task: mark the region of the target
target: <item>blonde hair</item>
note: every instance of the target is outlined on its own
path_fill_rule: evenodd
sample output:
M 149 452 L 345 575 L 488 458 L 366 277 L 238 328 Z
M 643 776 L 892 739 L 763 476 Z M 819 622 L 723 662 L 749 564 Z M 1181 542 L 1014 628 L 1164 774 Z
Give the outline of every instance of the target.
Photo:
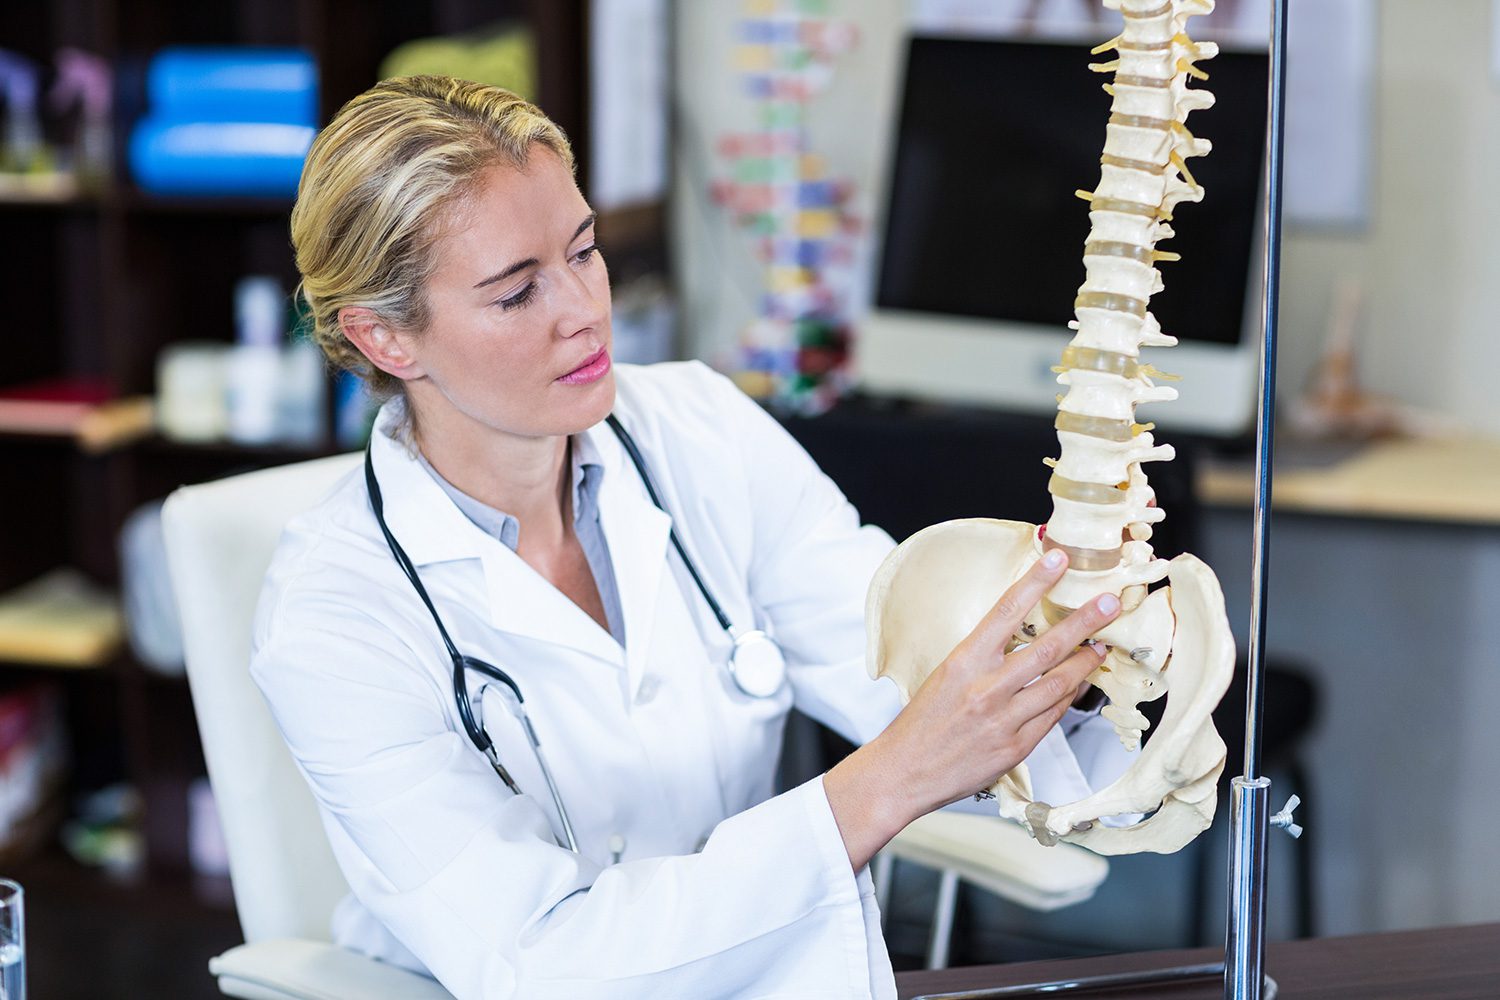
M 313 337 L 332 365 L 361 375 L 379 397 L 399 392 L 401 381 L 373 367 L 343 333 L 338 317 L 344 307 L 366 307 L 394 328 L 411 331 L 425 330 L 429 317 L 424 287 L 433 265 L 433 248 L 450 205 L 467 193 L 482 170 L 498 162 L 524 168 L 532 146 L 538 144 L 558 155 L 572 172 L 574 158 L 566 135 L 536 107 L 504 88 L 439 76 L 416 76 L 385 80 L 346 103 L 315 139 L 304 165 L 291 218 L 291 236 L 302 281 L 299 291 L 310 312 Z

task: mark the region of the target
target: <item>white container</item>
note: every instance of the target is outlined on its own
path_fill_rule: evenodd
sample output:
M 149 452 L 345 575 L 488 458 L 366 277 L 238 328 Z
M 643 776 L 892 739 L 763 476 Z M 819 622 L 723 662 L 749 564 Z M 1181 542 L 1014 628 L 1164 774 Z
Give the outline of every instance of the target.
M 263 444 L 277 440 L 278 425 L 277 420 L 282 367 L 282 353 L 279 347 L 271 345 L 238 344 L 229 352 L 226 384 L 228 408 L 227 434 L 230 440 L 243 444 Z
M 278 424 L 282 375 L 282 345 L 284 341 L 286 302 L 280 283 L 273 277 L 253 274 L 236 283 L 234 297 L 237 342 L 229 356 L 227 383 L 228 415 L 227 435 L 233 442 L 255 445 L 277 441 L 280 429 Z
M 295 342 L 283 350 L 281 362 L 281 380 L 279 388 L 278 438 L 289 443 L 314 445 L 325 441 L 327 420 L 326 407 L 327 379 L 322 351 L 315 345 L 305 340 Z
M 277 347 L 284 339 L 287 304 L 280 283 L 272 276 L 256 275 L 243 278 L 235 286 L 236 339 L 238 344 L 265 347 Z
M 182 342 L 166 346 L 157 359 L 157 425 L 163 436 L 177 441 L 202 442 L 220 440 L 227 431 L 226 371 L 229 345 L 210 342 Z

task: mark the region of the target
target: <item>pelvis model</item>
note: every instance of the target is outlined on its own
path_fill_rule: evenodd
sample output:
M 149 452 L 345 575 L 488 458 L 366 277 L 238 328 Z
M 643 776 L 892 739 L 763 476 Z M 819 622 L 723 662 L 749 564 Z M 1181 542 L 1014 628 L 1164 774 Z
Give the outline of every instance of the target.
M 1090 68 L 1115 75 L 1105 89 L 1113 97 L 1097 190 L 1089 193 L 1091 229 L 1084 251 L 1086 278 L 1075 301 L 1075 336 L 1064 351 L 1057 381 L 1066 388 L 1056 419 L 1061 457 L 1051 460 L 1053 513 L 1045 528 L 1012 520 L 966 519 L 935 525 L 913 535 L 890 555 L 875 576 L 867 598 L 870 672 L 893 678 L 907 699 L 1013 582 L 1047 549 L 1063 549 L 1070 569 L 1028 617 L 1014 644 L 1030 642 L 1073 609 L 1105 591 L 1120 596 L 1124 612 L 1095 637 L 1112 649 L 1089 680 L 1109 697 L 1104 712 L 1127 747 L 1137 748 L 1149 723 L 1136 706 L 1167 695 L 1163 719 L 1124 775 L 1107 787 L 1077 802 L 1054 805 L 1035 800 L 1024 764 L 992 786 L 1002 815 L 1024 824 L 1045 845 L 1066 839 L 1102 854 L 1176 851 L 1211 824 L 1226 750 L 1210 718 L 1232 678 L 1235 653 L 1219 584 L 1209 567 L 1192 555 L 1157 560 L 1150 545 L 1151 525 L 1166 515 L 1155 506 L 1143 463 L 1174 458 L 1135 417 L 1136 404 L 1176 399 L 1176 390 L 1155 383 L 1162 375 L 1140 360 L 1141 348 L 1173 345 L 1148 310 L 1149 297 L 1163 288 L 1155 263 L 1175 258 L 1155 246 L 1174 234 L 1168 223 L 1177 204 L 1204 196 L 1185 162 L 1211 149 L 1185 127 L 1189 112 L 1211 106 L 1214 95 L 1188 83 L 1207 76 L 1195 64 L 1217 53 L 1215 44 L 1190 40 L 1184 30 L 1188 17 L 1212 10 L 1212 0 L 1103 0 L 1124 14 L 1124 33 L 1094 51 L 1118 56 Z M 1140 814 L 1147 817 L 1128 826 L 1104 825 L 1099 818 Z

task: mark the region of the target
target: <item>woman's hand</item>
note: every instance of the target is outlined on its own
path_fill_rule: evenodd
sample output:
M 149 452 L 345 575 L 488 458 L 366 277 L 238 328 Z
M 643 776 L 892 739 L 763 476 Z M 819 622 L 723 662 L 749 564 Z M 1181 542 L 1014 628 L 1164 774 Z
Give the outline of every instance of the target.
M 1065 554 L 1054 549 L 1009 589 L 976 627 L 927 678 L 906 707 L 880 736 L 848 757 L 824 776 L 825 789 L 855 870 L 862 868 L 895 834 L 920 815 L 986 788 L 1026 758 L 1071 704 L 1085 678 L 1102 662 L 1104 648 L 1080 645 L 1119 613 L 1119 600 L 1106 594 L 1076 611 L 1025 648 L 1004 652 L 1023 624 L 1023 618 L 1055 584 L 1066 568 Z

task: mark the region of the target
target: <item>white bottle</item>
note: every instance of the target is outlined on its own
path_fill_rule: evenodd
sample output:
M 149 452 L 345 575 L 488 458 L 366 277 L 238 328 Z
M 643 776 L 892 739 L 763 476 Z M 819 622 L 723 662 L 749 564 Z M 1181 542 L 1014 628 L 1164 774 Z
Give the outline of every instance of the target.
M 227 375 L 228 437 L 235 442 L 246 444 L 265 444 L 277 438 L 278 401 L 281 381 L 281 346 L 285 335 L 284 316 L 285 305 L 283 291 L 276 279 L 268 276 L 251 276 L 239 280 L 235 292 L 237 342 L 230 352 Z
M 290 444 L 316 446 L 326 439 L 326 393 L 327 377 L 322 352 L 315 344 L 297 337 L 282 353 L 277 438 Z

